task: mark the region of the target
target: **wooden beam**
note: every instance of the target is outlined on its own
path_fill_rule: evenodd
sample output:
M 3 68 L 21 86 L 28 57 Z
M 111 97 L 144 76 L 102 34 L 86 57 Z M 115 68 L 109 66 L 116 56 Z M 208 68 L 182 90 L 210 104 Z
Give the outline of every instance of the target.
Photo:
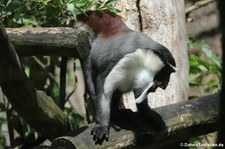
M 49 139 L 53 139 L 57 137 L 65 134 L 71 131 L 75 128 L 64 113 L 59 108 L 50 97 L 45 94 L 44 92 L 36 90 L 32 83 L 30 82 L 28 78 L 24 72 L 19 60 L 18 55 L 17 55 L 11 42 L 8 38 L 6 34 L 5 29 L 0 21 L 0 86 L 5 96 L 6 96 L 13 107 L 19 114 L 21 116 L 35 129 L 40 132 Z
M 75 29 L 71 28 L 55 27 L 57 28 L 7 28 L 6 31 L 16 50 L 19 56 L 33 56 L 54 55 L 60 56 L 77 57 L 82 56 L 84 57 L 88 55 L 85 52 L 83 47 L 81 50 L 80 46 L 85 46 L 86 48 L 87 46 L 88 51 L 90 50 L 90 46 L 88 40 L 88 35 L 85 33 Z
M 135 112 L 127 111 L 128 112 L 120 111 L 117 118 L 124 120 L 121 123 L 127 122 L 129 126 L 134 126 L 131 128 L 122 125 L 123 129 L 117 133 L 114 129 L 110 129 L 109 142 L 105 142 L 101 145 L 95 145 L 91 135 L 90 136 L 92 124 L 88 127 L 84 127 L 79 129 L 75 132 L 69 136 L 60 137 L 54 140 L 52 144 L 52 149 L 61 148 L 69 149 L 82 148 L 102 149 L 107 148 L 115 149 L 124 148 L 153 148 L 169 148 L 168 145 L 175 144 L 178 146 L 173 146 L 173 148 L 179 148 L 182 141 L 191 137 L 200 135 L 216 131 L 218 127 L 217 123 L 219 115 L 219 94 L 214 94 L 197 99 L 165 106 L 154 109 L 162 118 L 167 128 L 156 133 L 147 125 L 142 123 L 142 121 L 139 116 Z

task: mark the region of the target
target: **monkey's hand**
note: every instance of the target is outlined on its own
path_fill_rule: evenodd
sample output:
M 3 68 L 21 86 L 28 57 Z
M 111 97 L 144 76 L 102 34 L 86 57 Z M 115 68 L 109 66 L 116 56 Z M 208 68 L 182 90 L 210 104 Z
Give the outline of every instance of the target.
M 109 137 L 109 127 L 107 126 L 103 126 L 99 124 L 96 124 L 94 128 L 92 129 L 91 134 L 93 135 L 93 139 L 95 142 L 95 144 L 102 144 L 104 140 L 108 141 Z

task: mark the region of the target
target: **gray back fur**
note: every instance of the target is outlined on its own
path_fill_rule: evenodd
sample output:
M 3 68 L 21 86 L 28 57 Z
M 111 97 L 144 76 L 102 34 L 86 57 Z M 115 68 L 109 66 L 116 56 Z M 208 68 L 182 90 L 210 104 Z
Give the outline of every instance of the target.
M 110 37 L 105 40 L 100 36 L 98 36 L 94 42 L 93 41 L 91 52 L 90 54 L 92 62 L 93 63 L 95 68 L 100 74 L 103 72 L 107 75 L 118 61 L 126 55 L 126 54 L 134 52 L 137 48 L 153 50 L 163 61 L 166 65 L 168 63 L 171 65 L 175 67 L 176 65 L 174 59 L 169 51 L 169 50 L 146 35 L 142 33 L 138 32 L 129 32 L 127 33 L 126 33 L 115 36 Z M 169 54 L 169 61 L 165 56 L 165 52 L 167 57 Z

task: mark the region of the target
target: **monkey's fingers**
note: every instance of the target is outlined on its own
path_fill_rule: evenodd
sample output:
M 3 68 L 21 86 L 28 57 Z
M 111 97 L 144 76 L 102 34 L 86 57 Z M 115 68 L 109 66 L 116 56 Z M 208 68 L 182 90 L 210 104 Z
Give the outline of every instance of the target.
M 96 126 L 92 129 L 91 134 L 93 135 L 93 139 L 95 142 L 95 144 L 102 144 L 104 140 L 108 141 L 109 137 L 109 128 L 106 126 L 96 125 L 98 126 Z

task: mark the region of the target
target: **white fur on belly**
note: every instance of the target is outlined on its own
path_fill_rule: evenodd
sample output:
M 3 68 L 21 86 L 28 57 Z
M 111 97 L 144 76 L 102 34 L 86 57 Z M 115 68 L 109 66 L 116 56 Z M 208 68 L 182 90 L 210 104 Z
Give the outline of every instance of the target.
M 114 91 L 118 89 L 122 92 L 126 92 L 134 89 L 134 88 L 138 89 L 142 91 L 141 95 L 137 98 L 136 102 L 139 103 L 143 101 L 146 97 L 147 95 L 147 91 L 153 84 L 153 80 L 156 73 L 164 67 L 164 65 L 160 58 L 156 55 L 150 50 L 142 49 L 137 49 L 135 52 L 128 54 L 117 63 L 106 78 L 104 85 L 104 90 L 105 94 L 111 96 Z

